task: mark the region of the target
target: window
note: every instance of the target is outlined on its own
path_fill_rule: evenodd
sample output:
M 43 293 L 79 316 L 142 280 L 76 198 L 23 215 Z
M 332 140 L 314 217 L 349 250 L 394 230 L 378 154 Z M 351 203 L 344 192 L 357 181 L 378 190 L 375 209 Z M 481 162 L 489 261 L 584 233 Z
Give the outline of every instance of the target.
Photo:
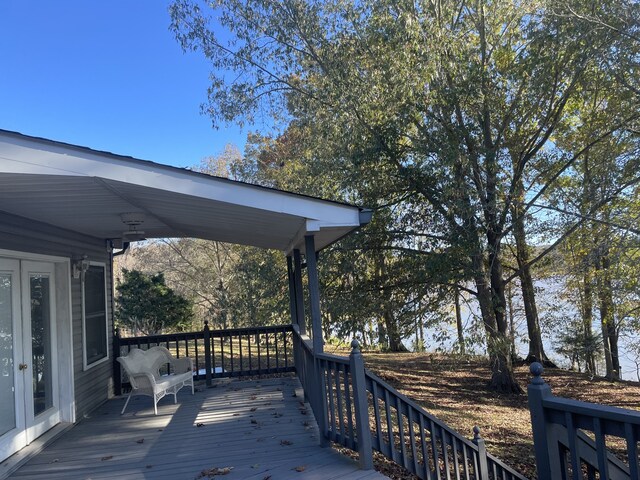
M 98 264 L 91 264 L 84 274 L 83 287 L 83 308 L 85 368 L 86 368 L 108 357 L 107 334 L 106 285 L 105 266 Z

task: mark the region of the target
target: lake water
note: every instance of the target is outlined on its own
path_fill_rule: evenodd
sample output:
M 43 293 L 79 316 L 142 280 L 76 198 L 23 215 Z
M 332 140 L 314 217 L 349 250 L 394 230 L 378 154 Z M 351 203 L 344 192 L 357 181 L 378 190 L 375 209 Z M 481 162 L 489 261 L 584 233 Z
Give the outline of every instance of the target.
M 557 352 L 557 334 L 573 320 L 578 319 L 578 315 L 572 304 L 561 297 L 561 283 L 547 280 L 536 284 L 536 300 L 538 308 L 545 352 L 550 359 L 563 368 L 570 368 L 570 360 Z M 427 351 L 452 351 L 457 343 L 454 309 L 451 305 L 451 322 L 425 328 L 424 333 Z M 640 336 L 634 332 L 627 332 L 619 338 L 619 349 L 622 378 L 626 380 L 639 381 L 639 371 L 636 361 L 640 363 L 640 358 L 634 353 L 633 348 L 640 340 Z M 479 316 L 479 309 L 475 299 L 464 298 L 461 307 L 465 336 L 483 339 L 484 333 Z M 528 353 L 527 329 L 520 295 L 513 295 L 512 300 L 512 307 L 516 337 L 516 351 L 523 359 Z M 467 353 L 485 354 L 486 350 L 484 344 L 467 345 Z M 413 336 L 404 340 L 404 344 L 411 350 L 415 344 L 415 337 Z M 601 327 L 597 317 L 592 327 L 594 333 L 601 333 Z M 604 361 L 600 360 L 597 373 L 603 374 L 605 370 Z M 598 316 L 597 307 L 594 311 L 594 317 Z

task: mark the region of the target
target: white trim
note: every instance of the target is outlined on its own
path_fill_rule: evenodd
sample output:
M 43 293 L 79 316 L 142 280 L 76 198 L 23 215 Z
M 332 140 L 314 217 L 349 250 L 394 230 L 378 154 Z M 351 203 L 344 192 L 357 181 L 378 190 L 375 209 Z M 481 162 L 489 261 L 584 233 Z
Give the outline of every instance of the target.
M 0 152 L 4 164 L 2 171 L 10 173 L 91 177 L 157 189 L 201 198 L 319 221 L 323 225 L 346 225 L 354 228 L 360 226 L 358 207 L 292 193 L 200 174 L 172 167 L 85 149 L 78 147 L 60 145 L 0 131 L 0 144 L 4 144 Z
M 22 338 L 23 344 L 23 357 L 28 367 L 24 375 L 33 375 L 33 346 L 31 333 L 27 335 L 26 331 L 31 331 L 33 319 L 31 313 L 30 281 L 32 274 L 39 275 L 46 275 L 49 279 L 49 305 L 50 313 L 49 336 L 51 371 L 51 406 L 37 414 L 30 408 L 26 408 L 26 427 L 27 443 L 30 443 L 55 425 L 60 422 L 60 393 L 59 372 L 60 366 L 58 356 L 59 347 L 58 342 L 58 324 L 57 315 L 58 311 L 56 293 L 57 292 L 55 266 L 55 262 L 29 261 L 25 260 L 21 262 L 20 268 L 21 272 L 22 302 L 23 316 L 22 314 L 23 330 Z M 29 381 L 25 381 L 25 403 L 32 403 L 35 385 Z
M 83 371 L 86 371 L 109 360 L 110 359 L 109 344 L 109 316 L 108 303 L 107 280 L 107 264 L 104 262 L 89 261 L 89 266 L 99 266 L 103 268 L 105 308 L 105 339 L 106 341 L 105 346 L 106 356 L 90 364 L 87 363 L 86 338 L 86 327 L 85 292 L 85 278 L 84 271 L 81 275 L 81 301 L 82 336 L 83 340 L 82 344 L 83 364 Z
M 56 330 L 68 330 L 68 334 L 58 336 L 58 375 L 68 379 L 68 384 L 61 383 L 59 391 L 59 407 L 62 421 L 74 423 L 76 418 L 75 399 L 75 380 L 73 346 L 73 325 L 71 271 L 71 259 L 66 257 L 10 250 L 6 249 L 0 249 L 0 257 L 15 260 L 38 261 L 55 263 L 54 276 L 56 287 Z M 57 296 L 58 290 L 63 288 L 67 290 L 64 298 Z M 62 267 L 59 271 L 57 267 Z
M 39 254 L 27 252 L 16 251 L 12 250 L 0 249 L 0 257 L 5 257 L 3 258 L 22 260 L 39 261 L 57 263 L 70 263 L 70 257 L 55 256 L 43 254 Z

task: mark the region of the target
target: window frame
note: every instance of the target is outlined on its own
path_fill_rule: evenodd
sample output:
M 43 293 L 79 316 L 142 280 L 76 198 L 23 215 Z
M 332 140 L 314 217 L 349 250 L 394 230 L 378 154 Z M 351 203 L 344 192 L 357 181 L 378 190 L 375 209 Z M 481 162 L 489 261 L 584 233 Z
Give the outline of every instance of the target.
M 89 261 L 89 267 L 95 266 L 102 267 L 104 273 L 104 277 L 105 321 L 105 356 L 91 363 L 88 363 L 87 346 L 86 303 L 85 278 L 84 271 L 81 275 L 81 284 L 82 310 L 81 314 L 82 318 L 83 346 L 82 345 L 83 355 L 83 370 L 85 371 L 110 360 L 109 341 L 109 326 L 108 307 L 109 303 L 108 299 L 107 282 L 107 264 L 104 262 Z

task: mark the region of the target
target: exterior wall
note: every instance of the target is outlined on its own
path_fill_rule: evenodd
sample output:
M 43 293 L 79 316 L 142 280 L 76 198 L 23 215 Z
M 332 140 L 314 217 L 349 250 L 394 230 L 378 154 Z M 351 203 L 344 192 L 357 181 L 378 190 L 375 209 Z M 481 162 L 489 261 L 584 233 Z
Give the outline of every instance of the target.
M 91 261 L 100 262 L 106 264 L 107 296 L 108 348 L 109 359 L 85 371 L 83 364 L 82 286 L 80 280 L 69 276 L 71 284 L 71 308 L 73 344 L 73 370 L 75 389 L 75 417 L 77 422 L 105 401 L 113 394 L 112 370 L 112 333 L 113 329 L 112 300 L 113 287 L 110 282 L 112 278 L 110 257 L 104 240 L 82 235 L 19 217 L 0 212 L 0 249 L 42 255 L 49 255 L 77 259 L 85 255 Z

